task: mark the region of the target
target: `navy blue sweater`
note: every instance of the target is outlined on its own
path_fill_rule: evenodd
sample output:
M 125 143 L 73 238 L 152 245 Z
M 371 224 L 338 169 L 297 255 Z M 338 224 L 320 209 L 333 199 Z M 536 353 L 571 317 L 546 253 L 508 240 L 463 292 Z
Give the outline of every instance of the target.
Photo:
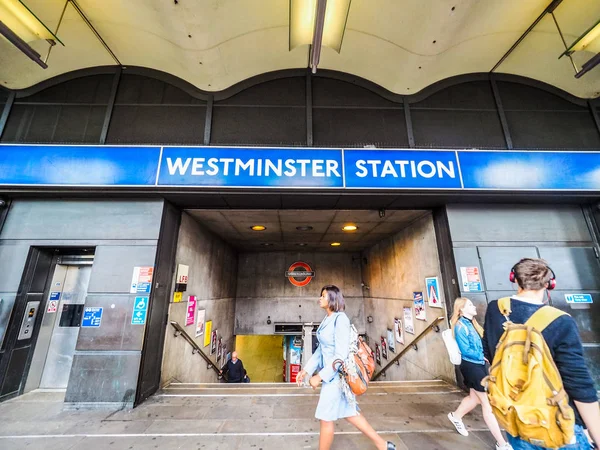
M 582 346 L 577 325 L 571 316 L 564 315 L 552 322 L 542 333 L 559 371 L 571 405 L 576 410 L 576 420 L 578 424 L 584 425 L 574 405 L 573 400 L 585 403 L 592 403 L 598 400 L 596 389 L 585 362 Z M 483 343 L 485 357 L 491 362 L 494 357 L 497 344 L 504 331 L 503 326 L 505 319 L 498 307 L 497 301 L 492 301 L 488 306 L 485 319 Z M 513 298 L 511 302 L 511 311 L 510 318 L 513 323 L 523 324 L 542 306 L 518 300 Z

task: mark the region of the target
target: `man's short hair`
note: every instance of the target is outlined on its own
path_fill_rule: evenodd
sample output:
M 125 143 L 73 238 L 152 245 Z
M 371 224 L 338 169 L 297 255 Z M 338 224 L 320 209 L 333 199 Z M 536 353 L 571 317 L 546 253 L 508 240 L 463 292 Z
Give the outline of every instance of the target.
M 540 290 L 546 288 L 553 275 L 552 271 L 545 260 L 537 258 L 523 258 L 518 263 L 513 266 L 516 281 L 521 288 L 525 290 Z

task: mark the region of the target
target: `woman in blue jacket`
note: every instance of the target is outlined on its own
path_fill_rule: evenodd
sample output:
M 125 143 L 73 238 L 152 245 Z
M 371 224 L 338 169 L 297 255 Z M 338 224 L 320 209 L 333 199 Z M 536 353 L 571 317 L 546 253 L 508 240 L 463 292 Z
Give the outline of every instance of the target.
M 321 421 L 319 443 L 319 450 L 329 450 L 333 442 L 334 436 L 334 422 L 343 417 L 373 441 L 378 450 L 395 450 L 395 445 L 382 439 L 363 416 L 359 414 L 357 405 L 353 395 L 348 399 L 348 393 L 344 393 L 339 373 L 332 367 L 332 363 L 337 359 L 345 361 L 349 353 L 351 324 L 345 312 L 345 304 L 342 292 L 335 286 L 329 285 L 322 288 L 319 306 L 326 311 L 327 315 L 320 325 L 317 331 L 318 347 L 303 369 L 297 376 L 297 384 L 301 385 L 306 376 L 311 376 L 309 382 L 312 388 L 316 389 L 322 381 L 319 402 L 314 416 Z M 316 370 L 320 370 L 317 374 L 313 375 Z
M 476 308 L 468 298 L 460 297 L 455 300 L 451 323 L 456 341 L 461 353 L 461 362 L 460 369 L 464 382 L 470 393 L 461 403 L 455 411 L 448 414 L 449 419 L 461 435 L 468 436 L 468 432 L 462 421 L 462 417 L 474 409 L 477 405 L 481 404 L 484 420 L 490 431 L 496 440 L 496 450 L 513 450 L 504 438 L 493 412 L 481 381 L 488 375 L 484 356 L 482 340 L 483 329 L 475 319 L 477 312 Z

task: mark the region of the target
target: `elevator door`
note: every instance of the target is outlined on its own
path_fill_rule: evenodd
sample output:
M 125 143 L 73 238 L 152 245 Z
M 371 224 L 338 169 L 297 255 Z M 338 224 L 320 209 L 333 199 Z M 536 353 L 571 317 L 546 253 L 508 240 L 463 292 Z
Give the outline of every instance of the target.
M 78 336 L 91 270 L 91 266 L 67 266 L 60 301 L 58 305 L 58 316 L 54 322 L 53 330 L 39 388 L 67 388 L 75 348 Z

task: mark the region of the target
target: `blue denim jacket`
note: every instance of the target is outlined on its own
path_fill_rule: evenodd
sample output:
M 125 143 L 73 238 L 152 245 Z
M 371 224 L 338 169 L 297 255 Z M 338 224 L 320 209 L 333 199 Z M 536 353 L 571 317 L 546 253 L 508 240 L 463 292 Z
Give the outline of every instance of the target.
M 456 324 L 454 330 L 455 338 L 461 353 L 462 359 L 471 363 L 484 365 L 485 363 L 482 341 L 474 326 L 468 319 L 461 317 Z

